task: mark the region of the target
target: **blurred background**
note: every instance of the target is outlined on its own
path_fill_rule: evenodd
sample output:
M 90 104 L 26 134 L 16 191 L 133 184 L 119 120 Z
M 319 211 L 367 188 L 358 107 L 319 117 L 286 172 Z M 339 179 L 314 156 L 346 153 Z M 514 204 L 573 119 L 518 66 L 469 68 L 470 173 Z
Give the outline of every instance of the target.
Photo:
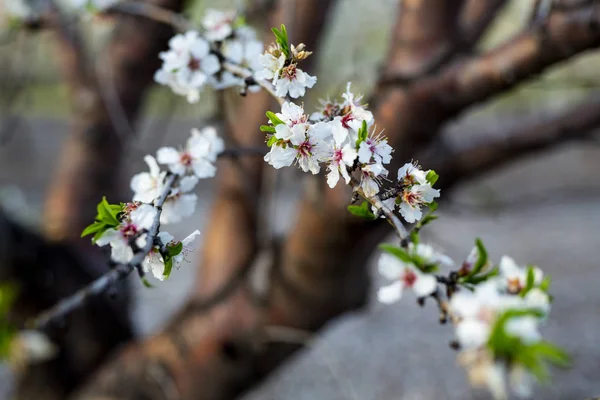
M 482 237 L 496 262 L 506 253 L 520 263 L 535 263 L 553 278 L 554 303 L 550 319 L 543 328 L 544 336 L 565 348 L 573 356 L 573 369 L 554 371 L 553 383 L 535 390 L 535 399 L 582 399 L 600 396 L 600 349 L 598 339 L 600 297 L 598 268 L 600 215 L 600 144 L 597 134 L 580 141 L 571 141 L 517 158 L 472 179 L 466 180 L 443 192 L 438 221 L 423 232 L 427 240 L 459 262 L 468 254 L 476 237 Z M 410 297 L 393 306 L 370 303 L 328 322 L 308 348 L 293 357 L 245 395 L 247 399 L 486 399 L 487 393 L 470 389 L 464 373 L 448 343 L 452 338 L 451 328 L 437 324 L 437 309 L 429 302 L 423 310 Z M 54 32 L 23 30 L 0 35 L 0 206 L 9 221 L 34 234 L 47 235 L 48 197 L 57 180 L 57 170 L 77 114 L 55 44 Z M 319 60 L 312 70 L 319 80 L 303 101 L 307 111 L 318 105 L 318 98 L 337 97 L 352 80 L 354 92 L 363 93 L 368 100 L 374 92 L 391 43 L 399 0 L 338 0 L 332 7 L 314 51 Z M 522 124 L 541 121 L 595 94 L 600 84 L 600 54 L 591 50 L 552 67 L 512 89 L 477 104 L 444 125 L 442 135 L 447 144 L 499 139 Z M 124 149 L 116 189 L 127 197 L 130 176 L 146 168 L 141 159 L 163 145 L 183 145 L 191 128 L 212 124 L 223 127 L 222 99 L 207 89 L 198 104 L 191 105 L 165 88 L 152 85 L 136 121 L 120 125 L 135 132 L 115 135 Z M 130 277 L 129 294 L 118 297 L 129 310 L 132 336 L 149 337 L 162 331 L 189 299 L 199 281 L 203 244 L 199 242 L 192 262 L 152 289 L 145 288 L 135 276 Z M 491 50 L 527 28 L 535 0 L 512 0 L 502 7 L 474 52 Z M 296 207 L 305 186 L 299 184 L 299 171 L 279 171 L 271 226 L 279 237 L 292 227 L 298 214 Z M 115 33 L 115 19 L 107 17 L 84 22 L 85 44 L 92 49 L 92 64 L 100 71 L 102 98 L 114 99 L 116 81 L 105 73 L 103 51 Z M 203 181 L 198 189 L 199 202 L 196 215 L 168 230 L 177 237 L 200 228 L 204 241 L 215 198 L 217 180 Z M 197 22 L 207 8 L 236 8 L 238 1 L 191 1 L 185 13 Z M 368 263 L 372 281 L 369 298 L 381 284 L 374 268 L 375 252 Z M 12 379 L 4 378 L 0 398 L 17 386 Z

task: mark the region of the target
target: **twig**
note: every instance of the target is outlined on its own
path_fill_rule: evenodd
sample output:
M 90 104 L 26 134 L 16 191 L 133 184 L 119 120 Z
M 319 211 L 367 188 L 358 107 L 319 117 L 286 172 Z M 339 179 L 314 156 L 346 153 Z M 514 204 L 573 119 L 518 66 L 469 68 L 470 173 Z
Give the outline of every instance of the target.
M 145 2 L 146 3 L 136 2 L 119 2 L 105 11 L 108 13 L 120 13 L 146 17 L 146 18 L 173 26 L 178 31 L 183 32 L 195 29 L 194 25 L 191 22 L 181 15 L 170 10 Z
M 43 330 L 48 328 L 54 320 L 61 319 L 83 305 L 87 300 L 104 292 L 113 284 L 124 279 L 135 269 L 140 268 L 143 261 L 155 245 L 155 240 L 159 232 L 160 222 L 160 217 L 163 205 L 170 193 L 173 185 L 180 175 L 172 174 L 166 180 L 164 190 L 155 204 L 157 212 L 152 225 L 148 231 L 146 243 L 134 256 L 129 263 L 117 265 L 114 269 L 108 272 L 77 292 L 71 296 L 64 299 L 48 310 L 42 313 L 34 320 L 30 323 L 30 328 L 34 329 Z
M 222 68 L 227 71 L 243 79 L 247 80 L 251 80 L 260 86 L 264 89 L 282 106 L 286 99 L 276 96 L 274 87 L 271 84 L 265 81 L 261 80 L 255 80 L 252 73 L 249 69 L 241 67 L 240 66 L 227 61 L 223 61 L 222 64 Z
M 358 182 L 354 177 L 351 177 L 350 185 L 355 193 L 359 195 L 381 212 L 392 226 L 403 244 L 408 238 L 409 234 L 407 230 L 400 220 L 382 201 L 377 195 L 372 197 L 368 197 L 365 195 Z

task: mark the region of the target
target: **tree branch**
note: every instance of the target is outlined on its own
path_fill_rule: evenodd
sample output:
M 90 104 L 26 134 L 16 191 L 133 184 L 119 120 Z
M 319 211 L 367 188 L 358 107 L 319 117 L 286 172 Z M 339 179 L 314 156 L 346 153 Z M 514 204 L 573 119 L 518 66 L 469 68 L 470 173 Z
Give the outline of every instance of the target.
M 107 290 L 110 286 L 119 281 L 124 279 L 135 269 L 140 269 L 143 261 L 155 245 L 160 225 L 160 216 L 162 212 L 162 207 L 171 191 L 173 185 L 179 176 L 173 174 L 168 176 L 165 182 L 165 188 L 155 204 L 157 212 L 153 222 L 147 233 L 147 237 L 146 244 L 140 249 L 135 254 L 129 263 L 117 265 L 114 269 L 105 274 L 71 296 L 62 300 L 52 308 L 42 313 L 31 323 L 30 328 L 35 329 L 43 330 L 48 328 L 52 322 L 63 318 L 76 309 L 83 306 L 91 297 L 101 294 Z
M 514 129 L 504 135 L 486 139 L 478 143 L 468 144 L 460 148 L 450 149 L 442 147 L 439 140 L 430 150 L 428 154 L 423 156 L 422 160 L 429 166 L 443 172 L 439 183 L 441 188 L 451 187 L 460 180 L 469 179 L 482 174 L 516 159 L 573 140 L 583 139 L 595 133 L 600 126 L 600 95 L 594 95 L 581 104 L 547 118 L 540 120 L 518 124 Z

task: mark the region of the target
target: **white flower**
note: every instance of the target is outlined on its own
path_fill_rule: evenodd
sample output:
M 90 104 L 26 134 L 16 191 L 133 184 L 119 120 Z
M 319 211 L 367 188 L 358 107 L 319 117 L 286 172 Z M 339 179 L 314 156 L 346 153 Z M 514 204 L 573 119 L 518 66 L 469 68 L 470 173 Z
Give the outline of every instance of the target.
M 358 133 L 363 123 L 363 121 L 367 123 L 367 127 L 370 127 L 374 121 L 372 113 L 364 109 L 358 102 L 361 97 L 355 99 L 353 94 L 350 91 L 351 82 L 348 82 L 346 91 L 342 96 L 346 101 L 341 105 L 329 102 L 322 102 L 324 108 L 318 117 L 326 116 L 341 113 L 341 115 L 335 116 L 331 122 L 332 126 L 334 139 L 338 145 L 343 143 L 348 139 L 352 145 L 358 140 Z
M 433 199 L 440 196 L 439 190 L 433 188 L 427 184 L 422 185 L 414 185 L 411 187 L 404 190 L 402 194 L 402 201 L 399 207 L 400 212 L 403 218 L 409 223 L 414 223 L 422 218 L 421 206 L 431 203 Z
M 509 371 L 509 382 L 512 392 L 516 394 L 519 398 L 530 398 L 532 395 L 533 378 L 527 369 L 520 364 L 514 364 Z
M 175 268 L 179 269 L 183 262 L 188 262 L 187 257 L 191 251 L 194 251 L 190 244 L 194 241 L 195 237 L 200 235 L 200 230 L 196 230 L 182 240 L 182 245 L 183 245 L 181 253 L 174 257 L 173 258 L 173 264 Z
M 32 364 L 47 361 L 55 357 L 58 353 L 58 347 L 42 332 L 35 330 L 22 330 L 15 335 L 10 344 L 10 348 L 9 361 L 22 365 Z
M 331 136 L 330 128 L 324 123 L 317 123 L 310 126 L 307 131 L 305 140 L 297 146 L 297 160 L 300 167 L 305 173 L 309 171 L 316 175 L 320 170 L 319 162 L 321 162 L 325 160 L 327 156 L 327 150 L 329 146 L 329 140 Z
M 202 21 L 202 25 L 205 30 L 204 35 L 208 41 L 222 41 L 231 35 L 233 31 L 232 24 L 235 18 L 235 11 L 222 11 L 208 8 Z
M 511 257 L 503 256 L 499 265 L 500 275 L 507 291 L 515 294 L 520 292 L 527 284 L 527 273 L 528 269 L 526 268 L 519 267 Z M 534 277 L 534 287 L 540 284 L 543 277 L 543 273 L 539 267 L 533 267 Z
M 257 70 L 262 68 L 259 58 L 263 50 L 264 46 L 262 42 L 255 40 L 226 40 L 222 46 L 222 52 L 226 59 L 242 67 L 248 68 L 252 70 Z M 237 76 L 228 71 L 223 71 L 219 80 L 214 80 L 213 84 L 216 90 L 223 89 L 234 86 L 239 86 L 244 87 L 246 84 L 244 79 Z M 254 92 L 261 89 L 259 85 L 253 85 L 249 87 L 250 91 Z
M 128 218 L 124 219 L 117 229 L 111 228 L 105 231 L 103 235 L 94 243 L 99 246 L 104 246 L 110 243 L 111 249 L 111 258 L 118 263 L 128 263 L 132 259 L 134 254 L 130 242 L 134 237 L 138 236 L 141 231 L 145 229 L 149 229 L 153 224 L 156 217 L 157 209 L 148 204 L 143 204 L 138 206 L 130 212 Z
M 145 155 L 144 160 L 149 168 L 150 172 L 143 172 L 135 175 L 132 179 L 130 185 L 132 191 L 134 192 L 133 201 L 137 201 L 146 203 L 150 203 L 156 199 L 159 198 L 162 193 L 164 186 L 164 179 L 166 175 L 166 171 L 161 172 L 155 158 L 150 155 Z
M 189 31 L 184 34 L 178 34 L 169 41 L 170 51 L 160 53 L 159 56 L 163 61 L 163 65 L 155 74 L 155 81 L 161 84 L 169 86 L 174 92 L 181 95 L 185 95 L 189 103 L 196 103 L 199 99 L 200 89 L 207 83 L 210 77 L 220 70 L 220 63 L 218 59 L 215 55 L 210 53 L 210 47 L 207 41 L 200 37 L 198 32 L 194 31 Z
M 422 272 L 411 263 L 407 263 L 402 261 L 390 254 L 383 253 L 380 258 L 378 264 L 379 273 L 387 279 L 396 281 L 390 285 L 380 288 L 378 292 L 378 300 L 383 303 L 388 304 L 395 302 L 400 299 L 405 288 L 412 288 L 415 293 L 418 297 L 425 297 L 435 292 L 437 288 L 437 282 L 434 276 Z
M 197 177 L 201 179 L 215 176 L 216 168 L 212 163 L 216 160 L 218 154 L 223 151 L 224 147 L 223 141 L 218 137 L 215 129 L 210 127 L 202 130 L 192 129 L 192 135 L 188 140 L 185 149 L 179 151 L 171 147 L 166 147 L 160 148 L 157 152 L 157 161 L 162 164 L 167 164 L 171 172 L 181 175 L 191 172 Z
M 508 320 L 505 325 L 505 332 L 510 335 L 519 338 L 523 342 L 527 344 L 535 343 L 542 339 L 538 329 L 539 319 L 533 316 L 522 316 L 520 317 L 513 317 Z
M 525 303 L 527 308 L 535 309 L 540 311 L 546 315 L 549 314 L 551 306 L 550 305 L 550 300 L 548 294 L 542 290 L 538 288 L 533 288 L 528 291 L 524 298 Z
M 375 163 L 384 164 L 388 164 L 391 160 L 392 147 L 388 145 L 386 137 L 381 134 L 374 136 L 372 133 L 365 141 L 360 143 L 358 154 L 360 163 L 370 163 L 372 158 Z
M 428 173 L 420 169 L 411 163 L 407 163 L 398 170 L 397 179 L 402 185 L 409 186 L 416 184 L 427 184 L 426 177 Z
M 167 224 L 180 222 L 184 218 L 191 216 L 195 211 L 197 200 L 197 195 L 191 192 L 198 182 L 198 178 L 194 176 L 186 176 L 181 179 L 178 187 L 171 192 L 173 192 L 166 200 L 164 204 L 160 219 L 161 224 Z
M 2 7 L 0 11 L 4 11 L 9 18 L 13 18 L 17 20 L 25 20 L 29 18 L 33 15 L 33 11 L 29 4 L 26 0 L 5 0 Z
M 264 157 L 264 161 L 271 165 L 276 169 L 291 166 L 296 158 L 297 154 L 297 150 L 291 144 L 287 144 L 279 145 L 276 144 L 272 146 L 270 151 Z
M 274 84 L 279 78 L 281 71 L 284 66 L 286 58 L 284 54 L 282 54 L 277 58 L 272 55 L 268 53 L 258 55 L 258 62 L 262 65 L 262 69 L 259 69 L 255 74 L 255 79 L 260 80 L 272 80 Z
M 453 260 L 449 257 L 443 254 L 438 252 L 430 245 L 422 243 L 415 244 L 411 242 L 409 244 L 408 251 L 412 256 L 417 258 L 425 264 L 437 264 L 447 266 L 453 266 L 454 264 Z
M 295 98 L 301 97 L 305 95 L 306 88 L 311 88 L 315 85 L 317 78 L 306 73 L 300 69 L 294 64 L 290 64 L 290 65 L 281 69 L 280 76 L 275 85 L 275 94 L 279 97 L 284 97 L 289 94 L 290 97 Z
M 145 272 L 151 272 L 155 278 L 162 281 L 166 278 L 165 273 L 165 263 L 158 247 L 154 247 L 150 253 L 145 258 L 142 264 L 142 267 Z M 178 269 L 184 261 L 187 261 L 186 256 L 193 250 L 190 245 L 196 236 L 200 235 L 200 231 L 196 230 L 181 241 L 182 245 L 182 249 L 180 253 L 172 258 L 174 268 Z M 179 242 L 175 242 L 173 236 L 166 232 L 162 231 L 157 235 L 163 245 L 170 247 L 178 245 Z
M 155 278 L 162 281 L 166 278 L 164 275 L 165 264 L 162 256 L 158 247 L 153 247 L 152 249 L 144 259 L 142 263 L 142 269 L 146 272 L 151 272 Z M 165 246 L 175 238 L 167 232 L 162 231 L 157 234 L 158 238 Z
M 278 118 L 291 128 L 298 124 L 306 124 L 308 119 L 304 112 L 303 107 L 299 106 L 292 102 L 284 102 L 282 106 L 282 112 L 276 114 Z
M 361 181 L 360 186 L 364 193 L 367 198 L 371 198 L 379 193 L 379 187 L 382 177 L 387 176 L 388 172 L 381 164 L 369 164 L 361 167 Z
M 350 176 L 348 172 L 348 167 L 352 167 L 357 156 L 356 149 L 347 144 L 342 147 L 338 147 L 334 145 L 331 149 L 332 153 L 328 159 L 328 166 L 327 183 L 331 189 L 337 185 L 341 174 L 347 185 L 350 181 Z

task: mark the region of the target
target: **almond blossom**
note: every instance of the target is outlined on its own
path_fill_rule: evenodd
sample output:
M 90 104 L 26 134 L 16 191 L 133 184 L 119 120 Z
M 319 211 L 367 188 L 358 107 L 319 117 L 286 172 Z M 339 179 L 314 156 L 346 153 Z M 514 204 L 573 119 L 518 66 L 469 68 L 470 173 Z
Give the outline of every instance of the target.
M 328 159 L 328 164 L 327 168 L 329 172 L 327 174 L 327 184 L 332 188 L 336 187 L 341 175 L 347 184 L 350 182 L 351 178 L 348 172 L 348 168 L 352 167 L 357 157 L 357 153 L 355 149 L 347 144 L 342 147 L 338 147 L 334 145 L 331 149 L 332 153 Z
M 209 81 L 209 78 L 221 69 L 219 59 L 215 55 L 211 53 L 209 43 L 201 37 L 197 31 L 189 31 L 184 34 L 179 34 L 173 37 L 169 42 L 170 51 L 162 52 L 158 55 L 163 61 L 163 65 L 156 73 L 154 78 L 156 82 L 168 86 L 176 93 L 187 97 L 188 102 L 194 103 L 199 100 L 200 91 L 205 84 Z
M 223 41 L 221 49 L 223 55 L 228 61 L 240 66 L 254 71 L 261 68 L 260 59 L 259 59 L 264 47 L 263 43 L 254 39 L 236 40 Z M 242 78 L 235 75 L 230 72 L 225 70 L 220 73 L 219 80 L 215 75 L 213 85 L 215 89 L 223 89 L 235 86 L 246 87 L 246 81 Z M 260 85 L 252 85 L 247 88 L 252 92 L 260 90 Z
M 222 41 L 229 37 L 233 32 L 233 28 L 232 24 L 236 16 L 235 11 L 224 11 L 213 9 L 207 9 L 202 21 L 202 25 L 204 29 L 204 35 L 208 41 Z
M 502 278 L 502 282 L 507 291 L 510 293 L 518 294 L 526 285 L 527 279 L 528 269 L 518 266 L 512 258 L 504 255 L 501 259 L 499 266 L 500 270 L 500 275 Z M 543 277 L 543 273 L 539 267 L 533 267 L 534 277 L 534 285 L 539 285 L 541 282 Z
M 198 178 L 202 179 L 215 176 L 216 168 L 213 164 L 216 160 L 219 153 L 223 152 L 224 146 L 223 140 L 218 137 L 215 128 L 209 127 L 200 131 L 196 129 L 192 129 L 192 135 L 188 140 L 184 149 L 179 151 L 171 147 L 166 147 L 160 148 L 157 152 L 157 159 L 159 163 L 167 165 L 170 171 L 176 174 L 183 175 L 187 173 L 192 173 Z
M 405 288 L 411 288 L 418 297 L 424 297 L 434 293 L 437 289 L 437 283 L 436 278 L 432 275 L 421 272 L 414 264 L 402 261 L 391 254 L 383 253 L 380 258 L 378 264 L 379 273 L 387 280 L 394 281 L 391 285 L 380 288 L 378 294 L 378 300 L 383 303 L 390 304 L 399 301 Z
M 159 197 L 163 190 L 164 179 L 167 173 L 165 170 L 161 172 L 155 158 L 150 155 L 145 155 L 144 160 L 148 166 L 150 171 L 137 174 L 132 178 L 130 185 L 132 191 L 134 192 L 133 201 L 137 201 L 146 203 L 150 203 Z
M 399 183 L 404 186 L 410 186 L 416 184 L 427 184 L 427 178 L 426 180 L 427 173 L 413 164 L 411 163 L 407 163 L 399 169 L 397 174 L 397 178 Z
M 352 143 L 356 142 L 358 138 L 358 132 L 362 125 L 363 121 L 367 123 L 367 127 L 370 127 L 374 121 L 372 113 L 364 108 L 360 103 L 362 96 L 356 96 L 350 91 L 351 83 L 347 83 L 346 91 L 342 96 L 345 100 L 340 106 L 337 103 L 323 102 L 324 108 L 320 114 L 324 116 L 333 115 L 332 110 L 336 115 L 332 118 L 333 133 L 336 144 L 341 144 L 347 139 Z
M 190 192 L 194 189 L 198 182 L 198 178 L 194 176 L 186 176 L 180 179 L 179 187 L 172 189 L 172 194 L 168 197 L 163 205 L 163 209 L 160 218 L 161 224 L 168 224 L 180 222 L 184 218 L 191 216 L 195 211 L 197 200 L 197 195 Z
M 369 164 L 361 167 L 361 178 L 360 187 L 367 198 L 371 198 L 378 194 L 380 189 L 379 187 L 381 183 L 383 178 L 387 176 L 388 172 L 383 166 L 382 164 Z
M 155 246 L 142 263 L 142 267 L 145 272 L 151 272 L 156 279 L 163 281 L 166 279 L 165 272 L 165 263 L 163 257 L 160 252 L 160 248 Z M 200 234 L 200 230 L 196 230 L 180 242 L 183 244 L 181 252 L 172 258 L 174 268 L 179 269 L 182 263 L 186 260 L 186 256 L 191 252 L 190 243 Z M 179 242 L 174 241 L 174 237 L 167 232 L 163 231 L 156 236 L 165 247 L 172 247 L 178 245 Z
M 275 85 L 285 64 L 286 57 L 283 53 L 276 57 L 268 53 L 259 55 L 258 59 L 260 64 L 262 68 L 257 70 L 254 76 L 256 80 L 261 80 L 272 81 Z
M 276 80 L 275 87 L 275 94 L 279 97 L 284 97 L 288 95 L 292 98 L 298 98 L 304 96 L 307 88 L 311 88 L 315 85 L 317 78 L 306 73 L 297 67 L 296 64 L 291 64 L 281 69 L 279 79 Z
M 409 223 L 414 223 L 422 218 L 422 214 L 421 207 L 430 203 L 436 198 L 440 196 L 440 191 L 432 188 L 429 184 L 418 184 L 406 189 L 401 194 L 402 201 L 399 206 L 399 210 L 403 218 Z
M 113 261 L 120 263 L 127 263 L 132 259 L 134 254 L 131 245 L 131 241 L 136 239 L 143 231 L 149 229 L 153 223 L 157 212 L 156 208 L 148 204 L 141 204 L 128 213 L 117 229 L 111 228 L 105 231 L 103 235 L 95 241 L 95 244 L 102 247 L 110 243 L 111 249 L 111 257 Z
M 387 138 L 381 134 L 377 135 L 371 134 L 366 140 L 360 143 L 358 153 L 359 161 L 362 163 L 369 163 L 373 162 L 381 164 L 388 164 L 391 160 L 391 154 L 393 151 L 392 147 L 387 142 Z

